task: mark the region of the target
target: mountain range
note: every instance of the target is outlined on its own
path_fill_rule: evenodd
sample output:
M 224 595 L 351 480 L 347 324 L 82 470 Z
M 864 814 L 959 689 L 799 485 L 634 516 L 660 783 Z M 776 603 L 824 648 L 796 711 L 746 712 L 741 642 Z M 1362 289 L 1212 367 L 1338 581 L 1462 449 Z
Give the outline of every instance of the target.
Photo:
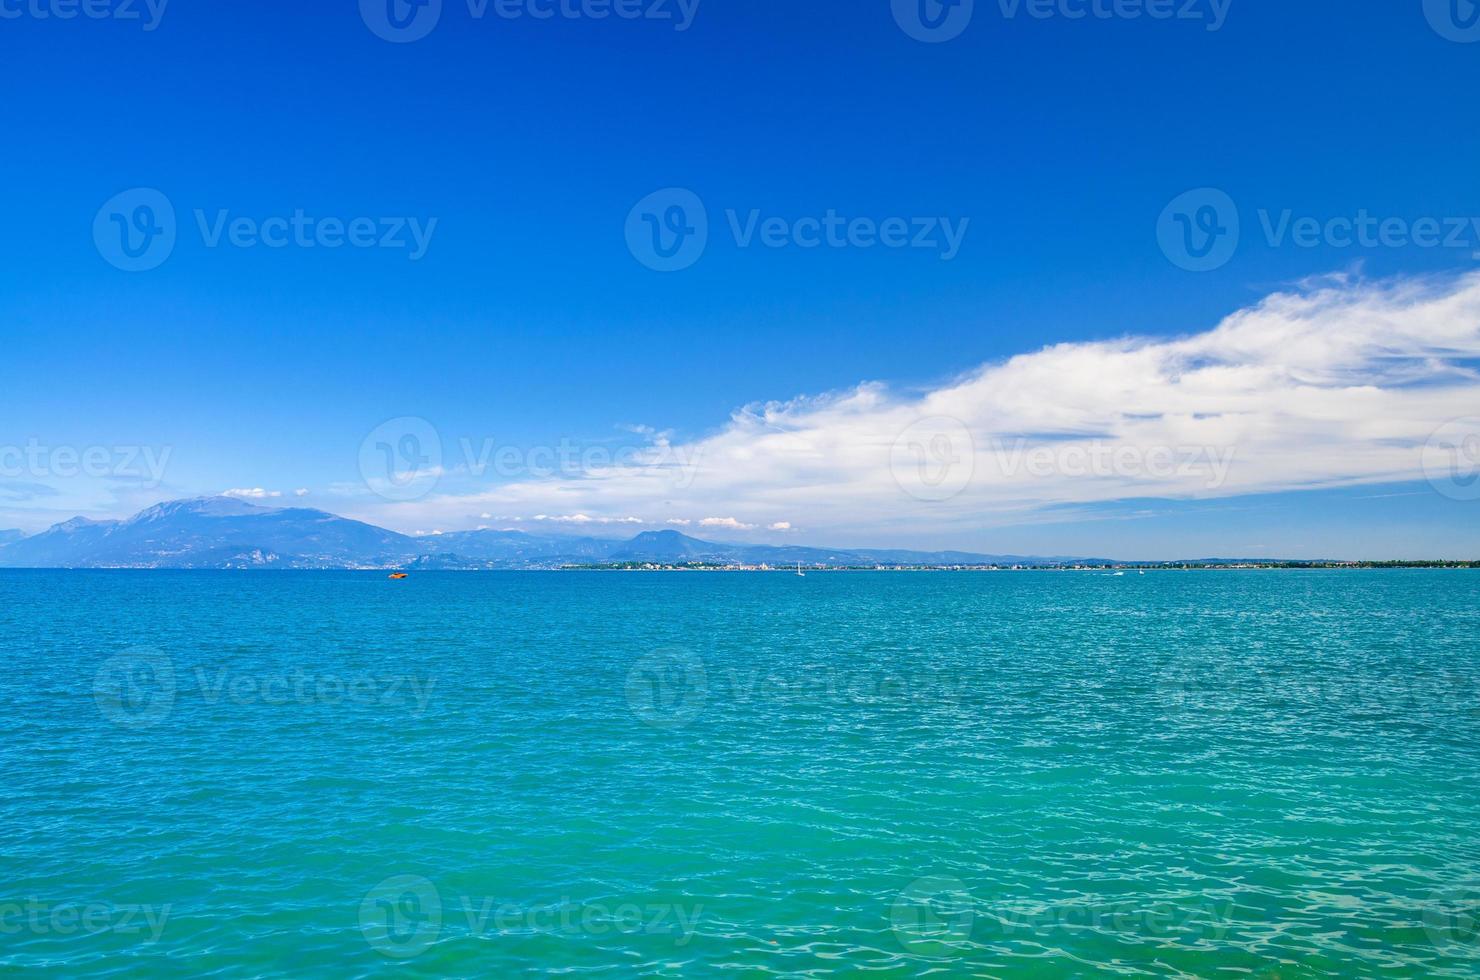
M 1057 565 L 1101 560 L 878 549 L 836 549 L 703 541 L 672 530 L 642 532 L 629 539 L 531 534 L 523 531 L 486 529 L 414 537 L 311 508 L 262 506 L 232 497 L 206 497 L 157 504 L 125 520 L 96 521 L 78 517 L 31 536 L 0 530 L 0 568 L 297 568 L 301 569 L 412 568 L 439 569 L 547 569 L 576 564 L 701 562 L 822 566 L 985 565 Z

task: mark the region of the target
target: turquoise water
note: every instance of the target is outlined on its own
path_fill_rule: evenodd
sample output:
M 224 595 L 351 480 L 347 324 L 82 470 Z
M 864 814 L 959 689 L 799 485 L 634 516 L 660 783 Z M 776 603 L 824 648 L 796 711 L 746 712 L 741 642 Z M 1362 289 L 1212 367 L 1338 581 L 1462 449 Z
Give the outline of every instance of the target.
M 1480 573 L 1438 571 L 891 574 L 420 574 L 398 584 L 372 573 L 0 572 L 0 628 L 11 654 L 0 680 L 0 973 L 39 976 L 772 976 L 1476 976 L 1480 966 Z

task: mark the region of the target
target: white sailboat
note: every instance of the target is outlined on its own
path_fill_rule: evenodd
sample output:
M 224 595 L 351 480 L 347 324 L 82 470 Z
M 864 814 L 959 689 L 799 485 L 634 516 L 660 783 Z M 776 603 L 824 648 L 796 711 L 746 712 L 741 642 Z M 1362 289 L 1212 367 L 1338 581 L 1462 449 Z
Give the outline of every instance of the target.
M 801 564 L 799 561 L 797 564 L 796 576 L 801 577 L 805 577 L 805 574 L 802 570 Z

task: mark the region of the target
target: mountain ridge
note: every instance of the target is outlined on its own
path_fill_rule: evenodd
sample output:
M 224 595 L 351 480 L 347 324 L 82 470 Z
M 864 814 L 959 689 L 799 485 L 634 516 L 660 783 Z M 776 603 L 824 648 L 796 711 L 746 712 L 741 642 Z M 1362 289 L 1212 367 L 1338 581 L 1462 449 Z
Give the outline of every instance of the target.
M 613 563 L 701 563 L 833 566 L 964 565 L 1030 564 L 1047 566 L 1103 560 L 860 548 L 847 549 L 705 541 L 674 530 L 645 531 L 628 540 L 536 534 L 518 530 L 481 529 L 415 537 L 312 508 L 265 506 L 232 497 L 216 496 L 161 502 L 122 520 L 95 521 L 77 516 L 31 536 L 0 538 L 0 568 L 268 568 L 390 569 L 407 567 L 461 569 L 532 569 Z

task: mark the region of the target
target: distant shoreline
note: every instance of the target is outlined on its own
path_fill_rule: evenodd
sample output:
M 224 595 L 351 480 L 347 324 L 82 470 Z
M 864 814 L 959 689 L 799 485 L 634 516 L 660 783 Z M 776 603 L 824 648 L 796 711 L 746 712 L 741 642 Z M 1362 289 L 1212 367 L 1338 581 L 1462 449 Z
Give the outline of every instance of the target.
M 1437 561 L 1374 561 L 1352 562 L 1327 561 L 1223 562 L 1158 562 L 1099 564 L 995 566 L 989 565 L 813 566 L 802 565 L 803 572 L 1005 572 L 1028 571 L 1071 572 L 1189 571 L 1363 569 L 1480 569 L 1480 561 Z M 569 571 L 627 572 L 642 571 L 680 571 L 743 572 L 796 574 L 796 569 L 788 567 L 753 567 L 700 563 L 679 564 L 634 563 L 614 564 L 568 565 L 557 570 Z
M 1244 562 L 1179 562 L 1088 565 L 960 566 L 802 566 L 803 573 L 958 573 L 1035 572 L 1119 574 L 1149 572 L 1282 570 L 1289 571 L 1333 570 L 1480 570 L 1480 560 L 1472 561 L 1375 561 L 1353 562 L 1321 561 Z M 297 572 L 380 573 L 406 572 L 411 575 L 453 573 L 559 573 L 563 572 L 610 573 L 709 573 L 797 575 L 796 567 L 746 567 L 706 563 L 672 564 L 648 563 L 629 565 L 577 565 L 509 567 L 452 567 L 427 569 L 393 565 L 367 567 L 262 565 L 211 567 L 165 566 L 0 566 L 0 574 L 7 572 L 242 572 L 255 571 L 288 573 Z

